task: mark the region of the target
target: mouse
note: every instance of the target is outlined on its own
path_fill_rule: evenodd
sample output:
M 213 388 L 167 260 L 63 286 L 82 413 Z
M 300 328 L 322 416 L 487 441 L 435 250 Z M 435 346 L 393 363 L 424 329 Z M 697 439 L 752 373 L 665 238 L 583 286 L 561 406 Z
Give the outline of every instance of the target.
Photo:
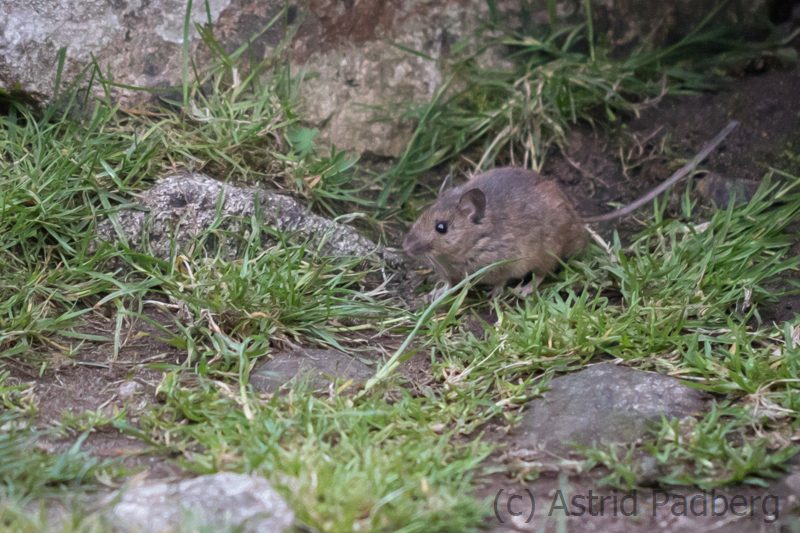
M 532 293 L 546 275 L 553 271 L 560 263 L 583 250 L 588 242 L 587 224 L 611 220 L 625 216 L 651 201 L 692 171 L 717 147 L 739 123 L 731 121 L 715 138 L 708 142 L 698 154 L 667 179 L 626 206 L 598 216 L 582 217 L 555 180 L 546 179 L 533 170 L 521 167 L 500 167 L 475 175 L 464 184 L 453 187 L 443 186 L 435 202 L 422 212 L 403 239 L 403 249 L 409 256 L 426 258 L 445 285 L 432 293 L 433 299 L 472 273 L 497 262 L 501 262 L 483 274 L 479 282 L 493 287 L 491 296 L 500 295 L 509 281 L 531 279 L 513 290 L 518 297 L 526 297 Z

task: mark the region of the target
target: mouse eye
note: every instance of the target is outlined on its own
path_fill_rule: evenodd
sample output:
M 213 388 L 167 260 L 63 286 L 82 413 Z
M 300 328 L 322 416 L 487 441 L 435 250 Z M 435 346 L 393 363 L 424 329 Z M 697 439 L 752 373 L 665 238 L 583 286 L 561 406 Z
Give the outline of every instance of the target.
M 445 234 L 447 231 L 447 222 L 445 221 L 440 221 L 436 223 L 435 228 L 436 232 L 441 234 Z

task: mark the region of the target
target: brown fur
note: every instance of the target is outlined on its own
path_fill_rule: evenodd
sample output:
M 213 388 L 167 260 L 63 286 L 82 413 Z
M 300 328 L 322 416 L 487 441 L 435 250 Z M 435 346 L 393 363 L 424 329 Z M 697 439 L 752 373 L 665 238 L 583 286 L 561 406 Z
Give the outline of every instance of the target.
M 506 167 L 492 170 L 476 176 L 463 185 L 443 191 L 435 203 L 422 213 L 404 239 L 403 246 L 408 255 L 428 257 L 441 278 L 450 284 L 455 284 L 469 274 L 497 261 L 512 260 L 490 270 L 481 281 L 499 288 L 511 279 L 519 279 L 532 272 L 539 279 L 553 270 L 559 261 L 583 250 L 587 240 L 586 228 L 569 201 L 555 182 L 545 180 L 535 172 L 526 169 Z M 447 232 L 443 234 L 435 232 L 437 222 L 447 222 Z M 486 205 L 481 209 L 481 197 Z

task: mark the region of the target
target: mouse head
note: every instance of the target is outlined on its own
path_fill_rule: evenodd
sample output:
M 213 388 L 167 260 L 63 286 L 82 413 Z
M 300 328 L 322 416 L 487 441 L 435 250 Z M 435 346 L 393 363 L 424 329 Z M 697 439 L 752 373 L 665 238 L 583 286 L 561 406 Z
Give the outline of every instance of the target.
M 465 186 L 443 192 L 434 204 L 422 213 L 407 234 L 403 242 L 404 251 L 412 256 L 427 256 L 455 262 L 463 261 L 464 255 L 469 253 L 480 233 L 479 228 L 484 219 L 486 211 L 486 196 L 482 190 Z

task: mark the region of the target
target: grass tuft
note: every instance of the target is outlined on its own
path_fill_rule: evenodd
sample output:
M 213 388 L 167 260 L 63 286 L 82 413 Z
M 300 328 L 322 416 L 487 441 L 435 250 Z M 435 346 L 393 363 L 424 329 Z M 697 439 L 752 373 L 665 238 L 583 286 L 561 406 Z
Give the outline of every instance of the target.
M 428 102 L 404 107 L 402 118 L 417 124 L 413 138 L 395 165 L 379 177 L 386 186 L 378 199 L 378 206 L 388 209 L 390 203 L 404 206 L 414 192 L 419 174 L 445 166 L 462 167 L 466 161 L 470 170 L 484 170 L 500 163 L 518 165 L 540 170 L 553 148 L 563 146 L 568 129 L 579 123 L 600 127 L 618 123 L 624 118 L 638 115 L 639 111 L 658 102 L 664 96 L 699 92 L 717 86 L 728 69 L 781 48 L 783 41 L 774 36 L 761 43 L 744 42 L 738 38 L 734 28 L 708 27 L 710 16 L 687 35 L 671 46 L 653 50 L 646 42 L 623 58 L 594 38 L 591 23 L 534 28 L 531 34 L 490 25 L 486 36 L 461 43 L 447 79 Z

